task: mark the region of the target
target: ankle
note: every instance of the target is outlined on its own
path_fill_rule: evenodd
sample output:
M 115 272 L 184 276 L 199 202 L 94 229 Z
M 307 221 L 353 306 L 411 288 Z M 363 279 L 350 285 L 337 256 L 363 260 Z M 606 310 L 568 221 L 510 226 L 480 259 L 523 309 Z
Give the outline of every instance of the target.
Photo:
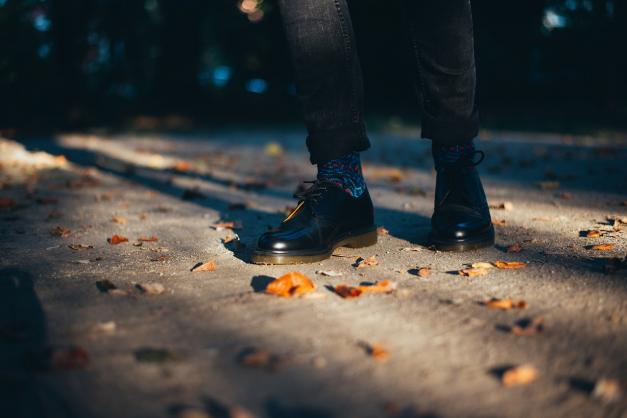
M 363 177 L 359 152 L 353 152 L 346 155 L 318 165 L 318 170 L 317 179 L 324 180 L 333 183 L 337 185 L 354 198 L 361 196 L 364 192 L 366 188 L 365 181 Z

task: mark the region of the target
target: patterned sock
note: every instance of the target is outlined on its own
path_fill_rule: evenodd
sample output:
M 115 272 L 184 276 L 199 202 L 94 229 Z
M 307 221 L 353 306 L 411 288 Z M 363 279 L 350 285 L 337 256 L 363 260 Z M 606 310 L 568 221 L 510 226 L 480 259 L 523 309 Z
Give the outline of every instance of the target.
M 318 170 L 317 179 L 328 181 L 336 184 L 353 197 L 357 198 L 363 194 L 366 188 L 365 181 L 362 174 L 362 170 L 359 152 L 353 152 L 344 156 L 327 162 L 322 164 L 318 164 Z
M 448 146 L 440 146 L 434 143 L 432 146 L 432 152 L 436 169 L 439 167 L 454 164 L 462 158 L 470 156 L 474 153 L 475 149 L 474 142 L 471 142 L 464 144 Z

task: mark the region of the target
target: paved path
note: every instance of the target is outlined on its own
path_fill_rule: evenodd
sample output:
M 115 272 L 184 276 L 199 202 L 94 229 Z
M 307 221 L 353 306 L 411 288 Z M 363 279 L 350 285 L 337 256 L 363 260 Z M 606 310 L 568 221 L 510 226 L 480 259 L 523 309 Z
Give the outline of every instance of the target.
M 428 143 L 411 139 L 415 131 L 372 134 L 374 149 L 365 154 L 367 180 L 377 209 L 377 223 L 385 228 L 376 247 L 344 251 L 326 262 L 299 266 L 254 266 L 246 262 L 257 235 L 281 220 L 298 182 L 314 177 L 302 146 L 303 133 L 266 130 L 185 135 L 150 134 L 74 135 L 32 139 L 19 143 L 0 141 L 0 406 L 10 417 L 265 417 L 270 418 L 377 417 L 627 417 L 627 402 L 613 379 L 627 383 L 627 266 L 620 260 L 627 255 L 627 201 L 627 142 L 617 139 L 486 132 L 480 146 L 489 155 L 481 167 L 492 206 L 507 202 L 507 209 L 492 209 L 498 232 L 496 248 L 461 254 L 436 253 L 425 246 L 432 206 L 434 178 Z M 268 281 L 290 271 L 300 271 L 318 283 L 315 295 L 298 299 L 283 299 L 260 292 Z M 397 283 L 395 292 L 342 299 L 324 286 L 385 280 Z M 481 277 L 462 277 L 457 272 L 473 262 L 524 261 L 527 267 L 514 270 L 491 269 Z M 539 373 L 532 383 L 506 387 L 502 371 L 527 363 Z M 516 321 L 541 317 L 542 329 L 532 336 L 517 336 L 510 330 Z M 525 309 L 494 310 L 480 303 L 493 298 L 525 300 Z M 166 289 L 160 295 L 143 294 L 135 285 L 160 284 Z M 380 360 L 368 354 L 365 345 L 379 344 L 390 355 Z M 375 255 L 379 265 L 358 269 L 353 266 L 357 258 Z M 211 272 L 189 272 L 194 265 L 213 260 L 218 268 Z M 130 241 L 112 246 L 106 240 L 117 233 Z M 235 230 L 215 228 L 216 222 L 235 221 Z M 613 244 L 609 251 L 593 250 L 590 245 Z M 427 278 L 415 274 L 422 266 L 431 269 Z M 581 236 L 587 230 L 601 231 L 598 238 Z M 316 271 L 336 271 L 343 276 L 323 276 Z M 508 246 L 519 243 L 521 252 L 507 252 Z M 140 236 L 159 239 L 137 245 Z

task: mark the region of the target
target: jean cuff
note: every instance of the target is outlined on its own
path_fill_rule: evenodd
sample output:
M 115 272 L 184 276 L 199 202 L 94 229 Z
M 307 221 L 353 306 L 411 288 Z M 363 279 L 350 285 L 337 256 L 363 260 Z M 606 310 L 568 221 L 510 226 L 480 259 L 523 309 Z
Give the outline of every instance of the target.
M 312 164 L 322 164 L 334 159 L 344 156 L 352 152 L 359 152 L 367 150 L 370 146 L 370 142 L 366 134 L 364 123 L 355 125 L 342 127 L 329 130 L 314 132 L 310 132 L 307 138 L 306 142 L 310 155 L 310 160 Z
M 470 117 L 464 118 L 460 117 L 447 119 L 434 117 L 423 112 L 422 119 L 422 128 L 421 137 L 433 140 L 433 142 L 444 146 L 465 144 L 471 141 L 478 135 L 479 129 L 479 121 L 478 112 L 474 111 Z

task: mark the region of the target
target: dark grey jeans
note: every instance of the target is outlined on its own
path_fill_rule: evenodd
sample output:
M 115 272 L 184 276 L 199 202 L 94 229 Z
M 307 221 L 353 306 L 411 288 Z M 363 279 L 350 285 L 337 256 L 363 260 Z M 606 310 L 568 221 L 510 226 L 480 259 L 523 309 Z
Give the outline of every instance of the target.
M 362 151 L 370 147 L 363 119 L 364 98 L 361 68 L 356 50 L 353 29 L 346 0 L 278 0 L 295 70 L 297 90 L 304 109 L 305 120 L 308 132 L 307 142 L 312 164 L 322 163 L 354 151 Z M 416 63 L 415 84 L 421 92 L 422 136 L 443 145 L 463 144 L 472 140 L 478 134 L 478 119 L 475 101 L 476 79 L 472 14 L 470 0 L 404 0 L 406 26 L 409 32 Z

